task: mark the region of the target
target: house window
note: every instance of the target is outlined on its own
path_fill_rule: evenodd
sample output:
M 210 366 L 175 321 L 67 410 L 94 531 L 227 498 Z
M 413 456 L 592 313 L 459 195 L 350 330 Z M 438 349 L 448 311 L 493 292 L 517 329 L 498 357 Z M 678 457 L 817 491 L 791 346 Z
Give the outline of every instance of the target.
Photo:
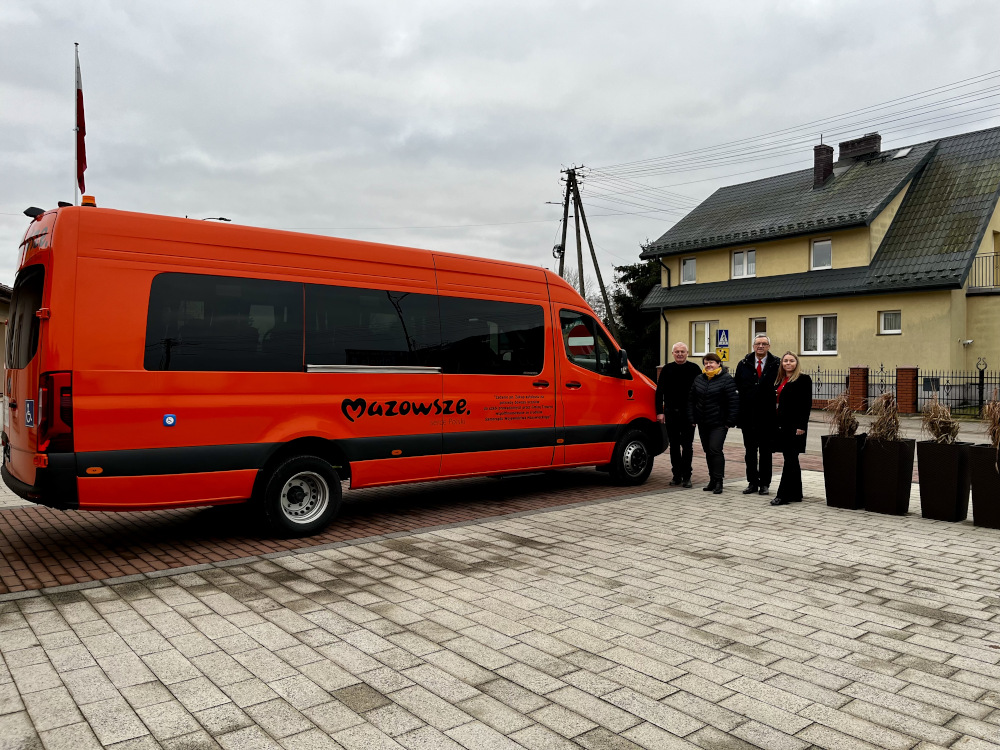
M 691 354 L 695 356 L 702 356 L 710 352 L 714 352 L 715 335 L 718 328 L 718 321 L 696 321 L 691 324 L 692 328 L 691 339 Z
M 811 255 L 811 262 L 810 266 L 811 270 L 829 269 L 832 268 L 832 240 L 816 240 L 812 242 Z
M 766 334 L 767 329 L 766 324 L 766 318 L 750 318 L 750 335 L 749 339 L 751 344 L 756 336 L 760 334 Z
M 881 311 L 879 314 L 879 334 L 902 334 L 901 317 L 901 311 L 897 310 L 895 311 Z
M 801 350 L 803 354 L 837 354 L 837 315 L 826 315 L 824 316 L 801 316 Z
M 686 258 L 681 261 L 681 284 L 690 284 L 696 282 L 696 258 Z
M 755 276 L 755 249 L 741 251 L 736 251 L 733 253 L 732 266 L 732 279 L 751 277 Z

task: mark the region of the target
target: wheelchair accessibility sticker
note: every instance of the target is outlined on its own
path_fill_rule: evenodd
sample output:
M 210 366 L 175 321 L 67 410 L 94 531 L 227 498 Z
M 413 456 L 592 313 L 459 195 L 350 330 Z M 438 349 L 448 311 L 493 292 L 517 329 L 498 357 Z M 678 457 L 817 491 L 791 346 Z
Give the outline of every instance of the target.
M 35 427 L 35 400 L 25 400 L 25 425 L 28 427 Z

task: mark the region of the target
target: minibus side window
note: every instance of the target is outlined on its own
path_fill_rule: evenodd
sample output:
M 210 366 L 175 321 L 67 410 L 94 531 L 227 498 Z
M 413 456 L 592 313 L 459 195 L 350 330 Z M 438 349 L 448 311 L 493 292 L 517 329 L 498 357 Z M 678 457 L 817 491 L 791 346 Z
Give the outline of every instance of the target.
M 437 297 L 429 294 L 308 284 L 305 296 L 306 317 L 305 348 L 307 365 L 330 365 L 383 367 L 440 367 L 440 330 Z
M 544 312 L 542 306 L 499 301 L 452 297 L 440 297 L 443 367 L 445 373 L 508 375 L 538 375 L 544 367 Z
M 560 322 L 567 359 L 574 364 L 600 374 L 614 377 L 618 375 L 613 364 L 617 351 L 602 330 L 591 316 L 571 310 L 560 310 Z
M 10 318 L 7 332 L 6 351 L 7 367 L 11 369 L 21 369 L 27 366 L 34 356 L 38 348 L 40 320 L 35 313 L 41 308 L 45 273 L 44 265 L 27 266 L 18 273 L 14 284 L 10 306 Z
M 162 273 L 153 278 L 148 312 L 144 366 L 146 370 L 290 372 L 303 370 L 302 345 L 302 285 L 298 283 L 257 279 L 172 273 Z

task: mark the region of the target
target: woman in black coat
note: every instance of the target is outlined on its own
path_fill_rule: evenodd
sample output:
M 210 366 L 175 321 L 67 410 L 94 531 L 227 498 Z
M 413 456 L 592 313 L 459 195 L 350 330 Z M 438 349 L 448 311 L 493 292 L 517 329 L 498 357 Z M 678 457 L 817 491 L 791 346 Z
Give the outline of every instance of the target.
M 775 384 L 777 395 L 777 415 L 778 433 L 774 452 L 782 452 L 784 464 L 780 482 L 775 498 L 769 503 L 774 506 L 802 501 L 803 493 L 799 453 L 805 453 L 808 424 L 812 403 L 812 386 L 810 377 L 801 372 L 798 358 L 793 352 L 787 352 L 782 356 L 781 365 Z
M 739 409 L 739 396 L 733 379 L 722 365 L 720 357 L 712 352 L 703 357 L 704 371 L 693 380 L 689 396 L 688 413 L 691 424 L 697 425 L 702 445 L 705 452 L 710 476 L 710 483 L 702 489 L 718 494 L 722 493 L 725 465 L 723 446 L 728 429 L 736 425 Z

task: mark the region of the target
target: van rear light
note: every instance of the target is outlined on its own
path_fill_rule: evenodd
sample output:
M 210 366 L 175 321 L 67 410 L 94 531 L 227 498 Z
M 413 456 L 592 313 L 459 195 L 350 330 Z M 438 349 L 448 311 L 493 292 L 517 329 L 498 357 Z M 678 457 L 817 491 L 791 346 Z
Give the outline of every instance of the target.
M 43 373 L 40 377 L 37 408 L 38 420 L 38 452 L 73 452 L 72 405 L 72 374 L 68 372 Z

